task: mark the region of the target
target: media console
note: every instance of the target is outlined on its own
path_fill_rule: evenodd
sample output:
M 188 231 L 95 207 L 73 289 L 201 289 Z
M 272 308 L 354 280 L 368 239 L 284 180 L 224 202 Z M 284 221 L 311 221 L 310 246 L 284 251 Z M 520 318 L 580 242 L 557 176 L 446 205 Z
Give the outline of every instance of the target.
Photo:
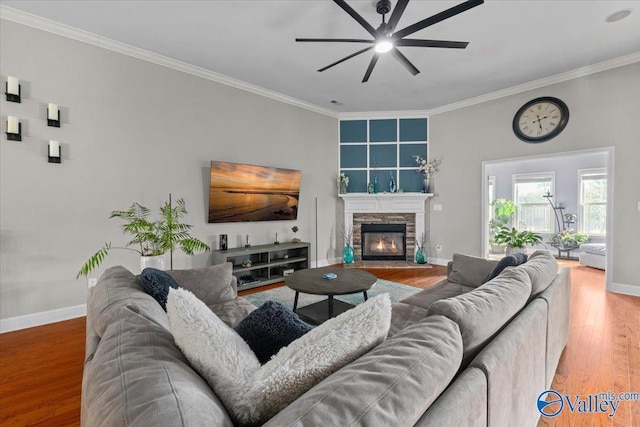
M 305 242 L 284 242 L 277 244 L 271 244 L 212 251 L 214 265 L 230 261 L 233 265 L 233 274 L 238 280 L 238 290 L 245 290 L 283 281 L 286 273 L 292 270 L 309 269 L 309 250 L 310 244 Z

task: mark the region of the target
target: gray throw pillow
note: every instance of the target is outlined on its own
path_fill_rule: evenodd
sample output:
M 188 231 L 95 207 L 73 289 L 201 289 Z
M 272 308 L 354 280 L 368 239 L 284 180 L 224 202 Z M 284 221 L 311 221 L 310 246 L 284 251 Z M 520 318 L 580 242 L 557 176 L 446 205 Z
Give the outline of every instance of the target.
M 496 265 L 498 261 L 454 253 L 451 270 L 448 274 L 448 281 L 475 288 L 483 284 L 488 275 L 489 275 Z
M 260 307 L 252 312 L 233 328 L 245 341 L 256 355 L 261 364 L 265 364 L 281 349 L 310 331 L 313 327 L 300 319 L 295 313 L 281 303 L 274 301 L 267 301 Z

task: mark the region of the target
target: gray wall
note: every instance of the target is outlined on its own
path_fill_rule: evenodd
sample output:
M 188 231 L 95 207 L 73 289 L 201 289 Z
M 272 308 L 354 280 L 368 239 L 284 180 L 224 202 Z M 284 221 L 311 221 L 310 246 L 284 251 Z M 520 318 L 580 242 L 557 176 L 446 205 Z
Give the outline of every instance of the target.
M 86 279 L 74 279 L 82 263 L 108 240 L 119 246 L 126 243 L 117 221 L 107 219 L 112 210 L 126 208 L 135 200 L 155 211 L 171 192 L 174 198 L 184 197 L 189 211 L 185 222 L 194 225 L 193 234 L 216 247 L 219 233 L 227 233 L 232 247 L 240 244 L 241 235 L 250 234 L 254 244 L 272 242 L 277 231 L 281 241 L 292 236 L 290 229 L 294 223 L 300 227 L 299 237 L 315 244 L 315 196 L 319 202 L 319 260 L 337 256 L 335 246 L 337 150 L 338 120 L 333 118 L 86 44 L 4 20 L 0 26 L 0 71 L 3 86 L 8 74 L 20 78 L 24 97 L 21 104 L 0 101 L 3 134 L 0 140 L 1 275 L 0 280 L 0 319 L 83 304 L 86 296 Z M 221 160 L 303 170 L 299 220 L 256 223 L 206 224 L 209 160 Z M 139 273 L 139 257 L 127 251 L 112 251 L 104 266 L 121 264 Z M 4 131 L 7 114 L 20 117 L 23 124 L 23 142 L 7 141 Z M 174 257 L 174 269 L 210 264 L 209 255 L 188 257 L 180 253 Z M 62 128 L 46 126 L 46 103 L 58 103 L 62 110 Z M 47 144 L 50 139 L 62 142 L 63 164 L 47 164 Z
M 442 211 L 431 212 L 431 227 L 432 244 L 442 243 L 442 251 L 436 255 L 440 258 L 450 258 L 455 251 L 480 256 L 482 244 L 482 161 L 488 161 L 614 146 L 615 150 L 614 160 L 615 164 L 613 202 L 613 247 L 607 249 L 613 257 L 612 281 L 617 284 L 640 287 L 640 276 L 637 272 L 638 242 L 640 238 L 640 213 L 637 209 L 640 193 L 638 166 L 640 162 L 640 128 L 637 121 L 640 116 L 640 63 L 629 65 L 457 110 L 431 116 L 430 157 L 443 156 L 441 170 L 435 177 L 434 185 L 436 197 L 432 203 L 443 204 Z M 565 101 L 570 109 L 570 121 L 562 134 L 544 144 L 525 144 L 514 136 L 511 125 L 514 114 L 525 102 L 540 96 L 555 96 Z

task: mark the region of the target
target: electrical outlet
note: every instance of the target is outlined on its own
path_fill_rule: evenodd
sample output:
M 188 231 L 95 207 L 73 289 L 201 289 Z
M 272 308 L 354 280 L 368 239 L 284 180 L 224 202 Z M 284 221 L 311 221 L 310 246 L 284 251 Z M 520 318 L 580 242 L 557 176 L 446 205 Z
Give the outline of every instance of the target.
M 436 247 L 436 249 L 438 252 L 442 251 L 442 246 L 439 242 Z
M 88 284 L 88 288 L 90 288 L 96 286 L 97 282 L 97 278 L 88 278 L 87 280 Z

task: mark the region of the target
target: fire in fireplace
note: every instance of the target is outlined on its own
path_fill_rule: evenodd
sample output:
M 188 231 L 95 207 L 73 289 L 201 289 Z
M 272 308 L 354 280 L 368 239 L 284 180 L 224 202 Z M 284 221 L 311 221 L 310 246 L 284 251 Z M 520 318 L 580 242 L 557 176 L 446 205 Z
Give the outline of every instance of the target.
M 361 238 L 362 260 L 406 260 L 406 224 L 362 224 L 361 229 Z

